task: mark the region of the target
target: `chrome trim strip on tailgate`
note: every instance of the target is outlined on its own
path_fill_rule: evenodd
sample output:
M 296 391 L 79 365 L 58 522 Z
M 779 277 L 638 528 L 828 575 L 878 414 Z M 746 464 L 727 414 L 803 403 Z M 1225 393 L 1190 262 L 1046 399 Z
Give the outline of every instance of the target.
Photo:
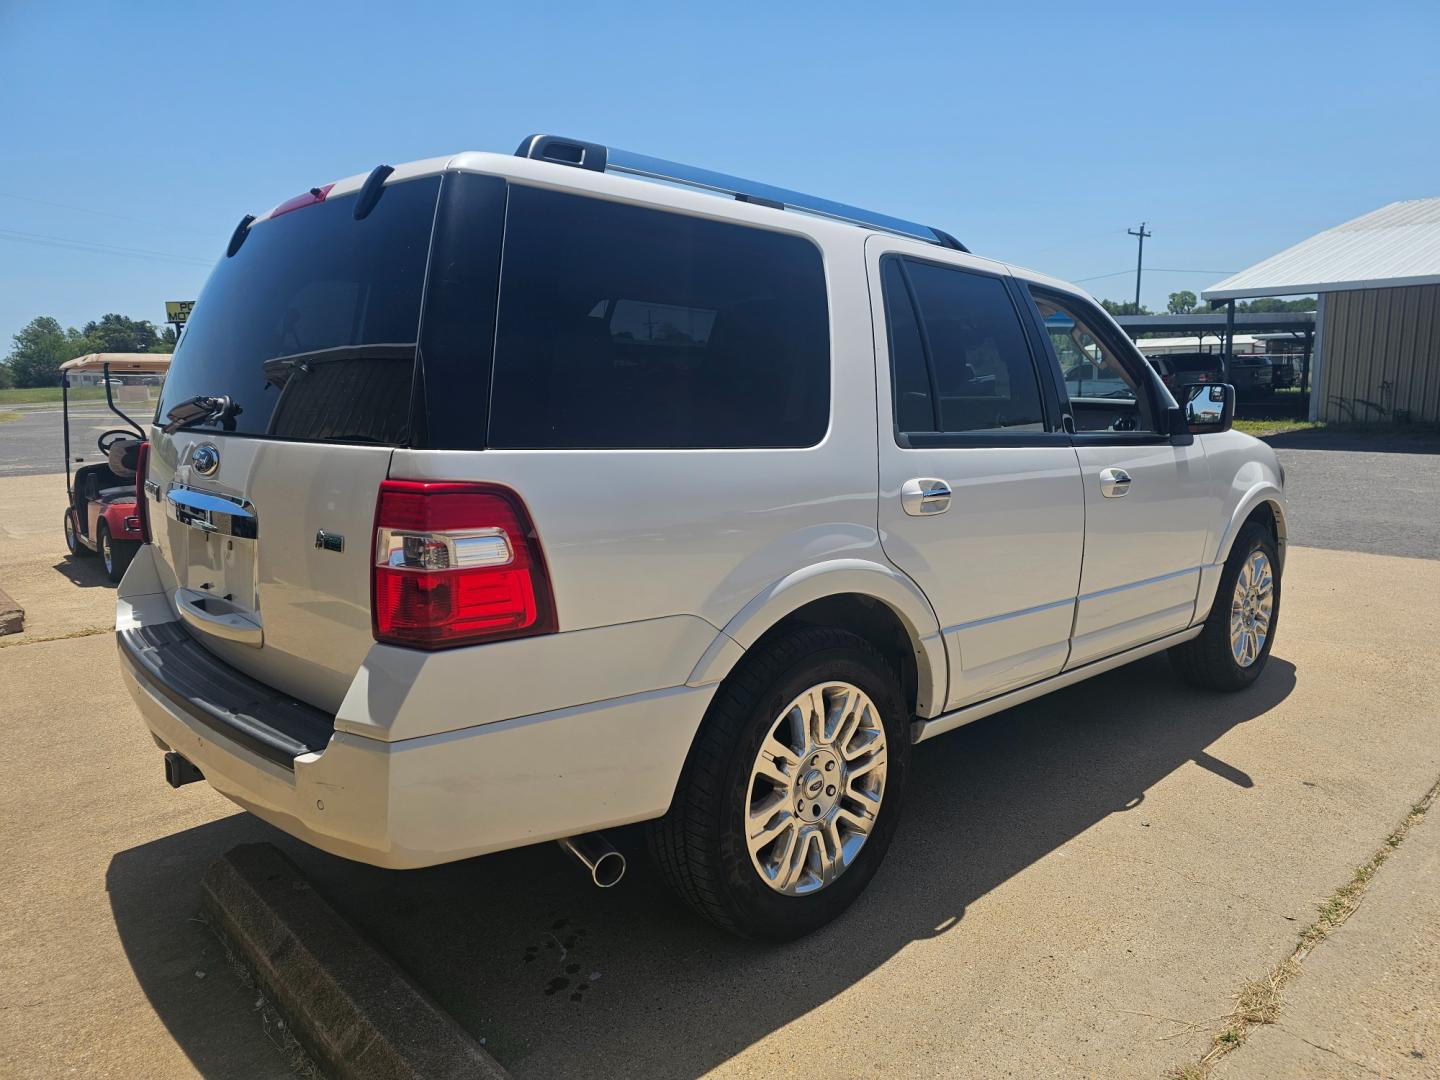
M 258 524 L 253 504 L 246 501 L 173 485 L 166 493 L 167 511 L 175 520 L 203 531 L 249 539 L 257 539 Z

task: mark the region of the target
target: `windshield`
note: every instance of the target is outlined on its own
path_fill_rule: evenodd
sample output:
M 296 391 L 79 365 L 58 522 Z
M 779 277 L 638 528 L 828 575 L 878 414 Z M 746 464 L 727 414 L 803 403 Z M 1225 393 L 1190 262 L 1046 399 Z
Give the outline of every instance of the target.
M 355 195 L 333 198 L 254 225 L 236 255 L 221 260 L 202 291 L 174 357 L 157 412 L 162 423 L 171 410 L 199 396 L 231 398 L 229 411 L 191 425 L 195 428 L 277 438 L 405 444 L 410 441 L 411 394 L 421 302 L 439 180 L 438 176 L 392 184 L 366 218 L 354 220 Z

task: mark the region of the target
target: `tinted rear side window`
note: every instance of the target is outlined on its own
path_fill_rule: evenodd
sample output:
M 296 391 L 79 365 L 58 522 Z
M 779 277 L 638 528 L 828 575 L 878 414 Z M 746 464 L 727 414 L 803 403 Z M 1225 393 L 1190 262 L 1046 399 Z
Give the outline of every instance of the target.
M 235 255 L 221 260 L 206 284 L 185 331 L 166 380 L 157 416 L 161 418 L 176 405 L 198 395 L 230 396 L 236 408 L 224 420 L 201 426 L 239 433 L 289 439 L 393 443 L 409 442 L 415 346 L 439 177 L 390 184 L 368 217 L 354 220 L 355 195 L 334 198 L 255 224 Z
M 892 370 L 897 388 L 896 417 L 901 431 L 958 433 L 999 430 L 1045 431 L 1045 420 L 1035 366 L 1019 315 L 1001 279 L 913 259 L 904 259 L 904 269 L 920 316 L 933 386 L 924 388 L 914 373 L 913 347 L 905 346 L 906 330 L 898 340 L 892 332 Z M 890 259 L 884 283 L 887 311 L 893 316 L 902 283 L 898 258 Z M 938 417 L 919 407 L 920 393 L 938 393 Z
M 818 443 L 828 427 L 831 388 L 828 310 L 821 253 L 805 238 L 521 186 L 511 186 L 506 224 L 487 444 L 497 448 L 668 448 L 805 447 Z
M 907 433 L 937 431 L 940 427 L 934 411 L 934 397 L 920 329 L 900 259 L 888 256 L 882 263 L 884 299 L 891 357 L 895 423 L 898 431 Z

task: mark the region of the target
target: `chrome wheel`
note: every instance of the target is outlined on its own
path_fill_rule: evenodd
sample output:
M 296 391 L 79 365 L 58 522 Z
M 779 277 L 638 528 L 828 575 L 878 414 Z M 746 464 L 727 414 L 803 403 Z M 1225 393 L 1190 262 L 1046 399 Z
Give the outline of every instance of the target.
M 113 554 L 111 541 L 107 531 L 101 530 L 98 537 L 100 553 L 104 568 L 108 574 L 113 574 Z
M 888 750 L 882 718 L 871 699 L 853 684 L 839 682 L 818 684 L 800 694 L 777 716 L 760 748 L 750 776 L 746 805 L 746 842 L 754 868 L 771 888 L 790 897 L 812 893 L 832 883 L 852 864 L 872 830 L 884 796 Z
M 1270 561 L 1264 551 L 1252 551 L 1242 566 L 1236 581 L 1231 607 L 1230 630 L 1230 645 L 1233 658 L 1240 667 L 1248 668 L 1258 660 L 1267 641 L 1273 613 L 1274 595 L 1274 580 Z
M 76 532 L 73 516 L 67 513 L 64 520 L 64 532 L 65 540 L 69 553 L 74 556 L 77 552 L 79 543 Z

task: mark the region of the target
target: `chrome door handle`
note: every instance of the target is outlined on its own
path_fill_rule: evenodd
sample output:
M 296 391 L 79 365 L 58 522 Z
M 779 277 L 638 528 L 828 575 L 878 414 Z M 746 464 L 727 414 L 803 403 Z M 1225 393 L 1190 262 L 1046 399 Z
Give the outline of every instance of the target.
M 1125 470 L 1117 468 L 1105 468 L 1099 474 L 1102 497 L 1111 498 L 1119 498 L 1127 494 L 1131 483 L 1131 477 Z
M 951 488 L 944 480 L 932 478 L 917 478 L 906 481 L 901 487 L 901 501 L 905 513 L 911 516 L 927 516 L 942 513 L 949 509 L 952 496 Z

